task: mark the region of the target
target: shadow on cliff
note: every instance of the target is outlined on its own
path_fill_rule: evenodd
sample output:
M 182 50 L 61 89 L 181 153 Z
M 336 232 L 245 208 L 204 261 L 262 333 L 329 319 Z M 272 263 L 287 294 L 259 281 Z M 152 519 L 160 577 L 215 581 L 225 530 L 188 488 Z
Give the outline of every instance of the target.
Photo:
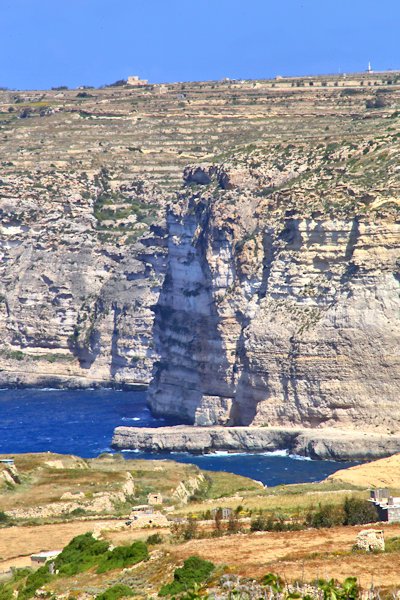
M 169 247 L 167 272 L 158 303 L 153 308 L 155 314 L 154 329 L 154 340 L 160 359 L 155 363 L 148 395 L 150 407 L 155 414 L 179 416 L 183 422 L 194 422 L 196 413 L 201 407 L 204 396 L 234 399 L 234 388 L 231 377 L 226 377 L 233 365 L 227 360 L 227 349 L 218 328 L 221 317 L 218 312 L 212 292 L 213 276 L 207 258 L 207 250 L 217 250 L 218 243 L 225 242 L 228 232 L 218 232 L 224 239 L 214 237 L 216 233 L 210 222 L 210 207 L 203 201 L 189 208 L 182 219 L 176 218 L 171 210 L 168 216 L 169 239 L 181 235 L 178 247 L 172 241 Z M 230 414 L 225 416 L 230 424 L 232 419 Z M 195 237 L 195 232 L 200 230 L 199 236 Z

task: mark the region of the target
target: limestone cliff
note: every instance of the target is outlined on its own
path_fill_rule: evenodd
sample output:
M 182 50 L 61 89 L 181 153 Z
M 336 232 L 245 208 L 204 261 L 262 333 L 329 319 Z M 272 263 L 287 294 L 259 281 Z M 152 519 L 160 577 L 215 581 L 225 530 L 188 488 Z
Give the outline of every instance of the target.
M 130 207 L 133 202 L 149 203 L 150 192 L 139 194 L 135 186 L 112 189 L 106 171 L 100 171 L 89 177 L 85 174 L 41 174 L 42 187 L 38 190 L 28 178 L 7 176 L 1 180 L 0 214 L 0 357 L 1 361 L 0 378 L 2 384 L 65 385 L 79 386 L 115 383 L 148 383 L 155 354 L 151 334 L 153 315 L 150 307 L 157 299 L 164 266 L 162 212 L 159 225 L 135 236 L 135 221 L 131 216 L 127 229 L 120 234 L 104 227 L 108 197 L 117 195 Z
M 197 167 L 186 171 L 187 191 L 181 194 L 179 203 L 171 206 L 168 216 L 168 267 L 156 314 L 156 344 L 160 357 L 150 389 L 150 403 L 155 413 L 176 415 L 199 425 L 215 424 L 362 428 L 370 431 L 399 432 L 400 358 L 400 227 L 398 194 L 398 142 L 389 135 L 383 151 L 392 158 L 386 165 L 385 180 L 374 171 L 376 179 L 371 185 L 371 173 L 383 156 L 379 147 L 371 160 L 363 145 L 341 145 L 331 149 L 316 147 L 306 154 L 298 146 L 285 161 L 277 159 L 281 149 L 274 148 L 273 158 L 257 153 L 233 162 L 227 168 Z M 347 172 L 345 186 L 340 180 L 345 164 L 355 167 Z M 358 175 L 363 164 L 363 176 Z
M 308 426 L 365 423 L 369 428 L 397 429 L 395 400 L 398 394 L 398 236 L 400 101 L 400 74 L 357 74 L 347 78 L 321 77 L 257 81 L 194 82 L 182 84 L 108 87 L 82 92 L 75 90 L 0 91 L 0 385 L 80 385 L 147 384 L 155 373 L 150 394 L 153 409 L 199 423 L 303 423 Z

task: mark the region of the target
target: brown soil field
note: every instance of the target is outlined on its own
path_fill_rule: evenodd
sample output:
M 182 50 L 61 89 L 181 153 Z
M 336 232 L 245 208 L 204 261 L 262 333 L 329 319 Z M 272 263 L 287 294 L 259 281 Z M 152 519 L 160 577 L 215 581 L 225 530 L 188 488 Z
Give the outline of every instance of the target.
M 400 552 L 381 554 L 364 554 L 351 552 L 357 533 L 369 526 L 356 526 L 294 532 L 241 534 L 219 538 L 200 539 L 178 544 L 166 543 L 157 547 L 157 552 L 166 553 L 170 567 L 193 555 L 197 555 L 221 565 L 228 565 L 232 571 L 247 577 L 259 578 L 268 572 L 279 573 L 286 581 L 303 580 L 309 582 L 321 577 L 342 579 L 355 575 L 364 589 L 372 584 L 382 587 L 400 586 Z M 30 554 L 38 551 L 62 548 L 76 535 L 101 527 L 107 528 L 115 526 L 116 520 L 102 520 L 27 527 L 14 527 L 2 529 L 0 537 L 0 573 L 5 571 L 11 566 L 26 566 L 30 564 Z M 109 531 L 106 536 L 113 544 L 124 544 L 140 538 L 145 539 L 149 534 L 158 531 L 166 536 L 167 530 L 146 529 L 138 530 Z M 400 524 L 394 525 L 383 525 L 386 539 L 400 535 Z
M 76 521 L 69 523 L 40 525 L 38 526 L 14 527 L 5 528 L 0 530 L 0 572 L 6 570 L 12 565 L 24 566 L 30 563 L 30 555 L 35 552 L 61 549 L 75 536 L 87 532 L 104 525 L 105 528 L 115 525 L 119 521 L 113 520 L 102 520 L 100 521 Z
M 366 555 L 351 552 L 357 533 L 369 526 L 356 526 L 294 532 L 245 534 L 220 538 L 214 538 L 202 540 L 195 540 L 170 548 L 171 553 L 177 562 L 195 554 L 216 563 L 229 565 L 238 573 L 245 576 L 258 578 L 269 572 L 278 573 L 288 581 L 301 580 L 309 582 L 319 577 L 343 579 L 349 576 L 356 576 L 363 587 L 369 587 L 371 583 L 380 586 L 400 585 L 400 553 Z M 400 525 L 384 526 L 386 538 L 400 536 Z
M 121 531 L 112 531 L 112 528 L 121 523 L 125 522 L 125 519 L 119 520 L 104 520 L 77 521 L 66 523 L 4 528 L 0 530 L 0 573 L 7 571 L 11 567 L 20 567 L 31 566 L 30 557 L 32 553 L 60 549 L 67 545 L 72 538 L 83 533 L 104 528 L 105 530 L 110 529 L 106 537 L 115 545 L 127 543 L 136 539 L 144 539 L 151 534 L 159 532 L 163 534 L 169 533 L 169 529 L 154 528 L 150 529 L 125 529 Z

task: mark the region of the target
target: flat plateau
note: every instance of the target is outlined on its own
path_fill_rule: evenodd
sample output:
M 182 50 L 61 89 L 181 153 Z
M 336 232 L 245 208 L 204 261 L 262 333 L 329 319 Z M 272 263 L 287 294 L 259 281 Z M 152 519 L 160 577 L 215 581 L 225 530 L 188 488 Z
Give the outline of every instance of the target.
M 201 454 L 221 451 L 234 452 L 266 452 L 286 449 L 290 453 L 315 459 L 334 460 L 370 460 L 387 456 L 400 452 L 400 435 L 369 432 L 360 432 L 338 429 L 284 428 L 274 427 L 227 427 L 173 426 L 156 428 L 117 427 L 114 432 L 112 444 L 115 449 L 136 450 L 150 452 L 187 452 Z

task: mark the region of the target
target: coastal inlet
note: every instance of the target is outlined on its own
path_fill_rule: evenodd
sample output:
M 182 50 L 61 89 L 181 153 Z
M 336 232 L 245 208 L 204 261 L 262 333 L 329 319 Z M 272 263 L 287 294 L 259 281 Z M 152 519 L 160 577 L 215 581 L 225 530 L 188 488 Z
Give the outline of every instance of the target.
M 90 390 L 65 390 L 12 389 L 0 391 L 0 453 L 44 452 L 49 451 L 65 454 L 73 454 L 84 457 L 93 457 L 105 452 L 109 452 L 114 428 L 118 426 L 135 425 L 135 427 L 156 428 L 177 424 L 171 420 L 153 418 L 146 405 L 146 392 L 128 392 L 104 389 Z M 202 469 L 231 472 L 258 480 L 269 486 L 290 483 L 320 481 L 340 468 L 356 464 L 353 462 L 338 463 L 334 461 L 306 460 L 291 458 L 284 450 L 277 453 L 217 453 L 205 455 L 195 455 L 187 453 L 155 453 L 133 451 L 123 452 L 124 457 L 166 460 L 171 459 L 179 462 L 196 464 Z

